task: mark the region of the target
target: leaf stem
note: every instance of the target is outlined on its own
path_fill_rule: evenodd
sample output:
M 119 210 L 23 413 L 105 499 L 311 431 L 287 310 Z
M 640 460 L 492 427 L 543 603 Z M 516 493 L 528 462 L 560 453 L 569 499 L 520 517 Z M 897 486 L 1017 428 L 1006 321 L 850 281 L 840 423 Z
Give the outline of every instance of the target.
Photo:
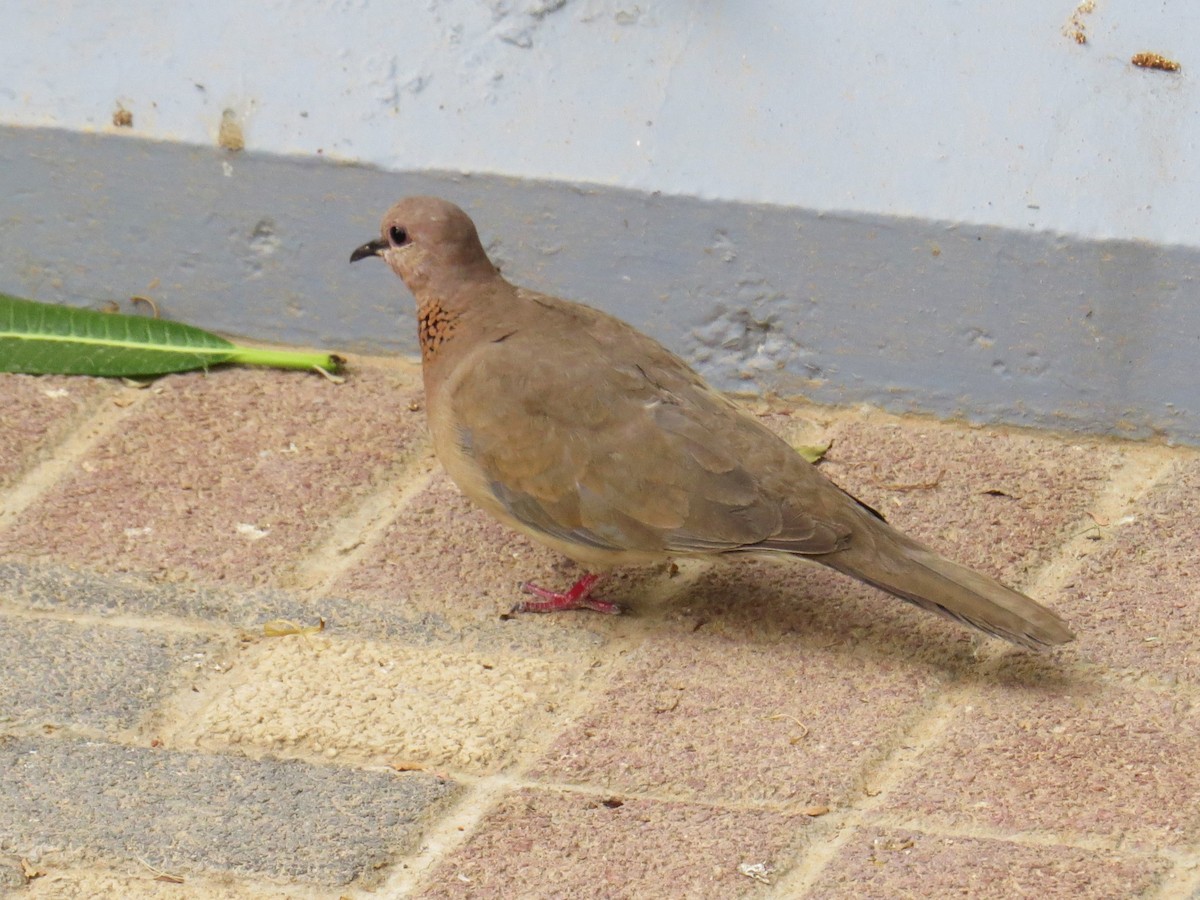
M 268 366 L 280 368 L 307 370 L 319 368 L 329 371 L 337 371 L 340 367 L 340 361 L 329 353 L 281 350 L 235 346 L 232 354 L 224 361 L 233 364 Z

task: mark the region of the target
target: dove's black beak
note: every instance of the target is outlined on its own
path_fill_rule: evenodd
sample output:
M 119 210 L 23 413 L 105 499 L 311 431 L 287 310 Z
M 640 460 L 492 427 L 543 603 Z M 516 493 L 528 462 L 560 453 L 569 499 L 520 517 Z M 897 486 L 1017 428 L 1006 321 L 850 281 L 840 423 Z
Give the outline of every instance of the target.
M 350 257 L 350 263 L 354 262 L 370 256 L 381 256 L 388 246 L 386 241 L 381 238 L 364 244 L 353 251 Z

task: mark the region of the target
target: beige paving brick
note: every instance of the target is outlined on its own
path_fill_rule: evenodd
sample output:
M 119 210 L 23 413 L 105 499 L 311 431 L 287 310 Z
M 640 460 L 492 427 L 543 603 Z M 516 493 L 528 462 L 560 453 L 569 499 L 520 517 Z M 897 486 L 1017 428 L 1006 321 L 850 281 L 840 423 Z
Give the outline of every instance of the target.
M 813 900 L 843 898 L 966 897 L 993 900 L 1023 900 L 1034 897 L 1079 900 L 1145 896 L 1170 866 L 1165 860 L 1117 852 L 1080 849 L 1066 846 L 1021 844 L 997 840 L 945 836 L 905 830 L 865 829 L 854 832 L 804 896 Z
M 1109 666 L 1191 681 L 1200 678 L 1200 563 L 1200 461 L 1179 462 L 1134 508 L 1130 522 L 1111 523 L 1097 552 L 1085 561 L 1078 576 L 1063 591 L 1059 606 L 1078 623 L 1081 634 L 1079 652 L 1090 660 Z
M 569 701 L 588 665 L 582 660 L 572 667 L 559 660 L 445 651 L 366 641 L 338 641 L 316 635 L 266 639 L 247 649 L 228 685 L 220 687 L 211 701 L 175 740 L 187 747 L 194 742 L 212 750 L 234 745 L 252 754 L 265 751 L 278 755 L 319 756 L 433 770 L 445 768 L 479 774 L 501 770 L 541 735 L 543 729 L 555 727 L 563 705 Z
M 469 840 L 431 873 L 420 898 L 606 898 L 730 898 L 760 895 L 766 886 L 739 872 L 739 866 L 762 865 L 768 872 L 780 865 L 788 847 L 803 839 L 812 819 L 763 812 L 537 790 L 521 790 L 505 797 L 478 827 Z
M 617 674 L 604 693 L 570 730 L 557 739 L 536 767 L 533 776 L 633 793 L 648 792 L 701 801 L 789 805 L 844 804 L 859 796 L 864 770 L 887 753 L 918 715 L 939 683 L 935 670 L 902 658 L 870 658 L 843 653 L 818 652 L 796 639 L 755 640 L 663 631 L 638 650 Z
M 156 381 L 151 395 L 122 430 L 103 441 L 84 457 L 77 472 L 51 489 L 0 537 L 0 555 L 81 564 L 104 570 L 139 571 L 160 578 L 184 578 L 258 585 L 283 579 L 298 557 L 329 527 L 331 519 L 376 488 L 423 444 L 424 419 L 407 408 L 418 389 L 415 373 L 406 368 L 388 369 L 355 368 L 341 386 L 307 373 L 236 369 L 172 376 Z
M 966 828 L 978 826 L 1015 833 L 1038 831 L 1052 835 L 1116 837 L 1158 848 L 1192 845 L 1200 834 L 1200 769 L 1195 762 L 1200 733 L 1200 709 L 1192 699 L 1158 691 L 1136 689 L 1117 683 L 1089 684 L 1081 680 L 1038 684 L 1036 680 L 982 685 L 975 700 L 963 707 L 942 738 L 912 762 L 912 773 L 889 795 L 885 809 L 911 818 L 914 826 Z

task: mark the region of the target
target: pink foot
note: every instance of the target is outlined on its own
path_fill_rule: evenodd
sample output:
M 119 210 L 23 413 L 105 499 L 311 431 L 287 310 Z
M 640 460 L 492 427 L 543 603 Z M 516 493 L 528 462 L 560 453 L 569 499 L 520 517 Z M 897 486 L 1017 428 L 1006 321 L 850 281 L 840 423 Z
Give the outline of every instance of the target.
M 622 610 L 617 604 L 589 596 L 593 588 L 603 576 L 595 574 L 587 574 L 577 581 L 568 591 L 561 593 L 551 591 L 528 582 L 521 584 L 521 590 L 541 598 L 540 600 L 529 600 L 521 601 L 513 607 L 512 612 L 532 612 L 541 613 L 584 608 L 607 614 L 619 614 Z

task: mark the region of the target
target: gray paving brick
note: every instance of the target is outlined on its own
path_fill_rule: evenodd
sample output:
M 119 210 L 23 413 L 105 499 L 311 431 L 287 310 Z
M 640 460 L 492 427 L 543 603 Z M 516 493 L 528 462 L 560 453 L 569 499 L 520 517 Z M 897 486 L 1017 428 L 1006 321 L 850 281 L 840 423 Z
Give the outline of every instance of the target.
M 0 561 L 0 609 L 5 602 L 24 609 L 43 611 L 72 611 L 103 615 L 168 616 L 259 632 L 263 623 L 278 618 L 310 623 L 323 616 L 328 633 L 361 635 L 376 640 L 397 641 L 421 645 L 453 643 L 457 648 L 530 654 L 545 651 L 549 645 L 561 655 L 573 655 L 604 644 L 603 636 L 583 626 L 566 630 L 538 617 L 502 620 L 499 612 L 477 615 L 469 622 L 452 622 L 438 612 L 408 607 L 397 599 L 330 597 L 307 599 L 274 589 L 225 589 L 190 582 L 157 584 L 134 575 L 104 574 L 59 564 Z
M 82 726 L 104 730 L 133 728 L 173 686 L 178 678 L 205 668 L 233 642 L 202 635 L 177 634 L 129 628 L 0 616 L 0 656 L 5 670 L 0 680 L 0 724 Z
M 85 741 L 0 737 L 0 851 L 21 855 L 95 855 L 127 861 L 139 860 L 175 872 L 220 872 L 331 885 L 355 881 L 370 885 L 375 871 L 414 844 L 426 819 L 457 793 L 457 785 L 422 773 L 397 773 L 154 750 Z

